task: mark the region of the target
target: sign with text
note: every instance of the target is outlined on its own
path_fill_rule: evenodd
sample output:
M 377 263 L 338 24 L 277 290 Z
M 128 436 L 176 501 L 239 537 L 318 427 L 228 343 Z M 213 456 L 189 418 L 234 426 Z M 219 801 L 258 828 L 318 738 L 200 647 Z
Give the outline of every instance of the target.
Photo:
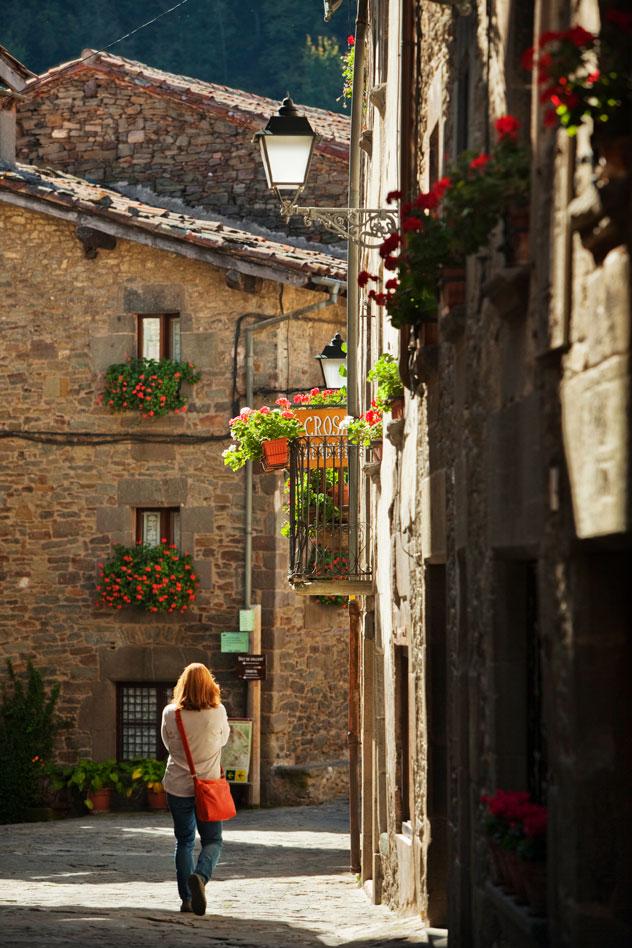
M 239 609 L 239 627 L 240 631 L 245 632 L 245 631 L 249 632 L 254 630 L 255 617 L 255 613 L 254 609 Z
M 248 652 L 250 645 L 250 639 L 249 632 L 221 632 L 221 653 L 241 653 Z
M 237 719 L 229 718 L 230 735 L 227 743 L 222 750 L 221 757 L 221 763 L 228 781 L 234 783 L 247 783 L 249 774 L 252 742 L 252 719 Z
M 240 655 L 237 657 L 238 669 L 238 678 L 245 680 L 266 680 L 266 655 Z
M 346 434 L 345 430 L 340 428 L 340 423 L 347 415 L 346 406 L 299 406 L 292 408 L 305 429 L 305 434 L 312 439 L 319 439 Z

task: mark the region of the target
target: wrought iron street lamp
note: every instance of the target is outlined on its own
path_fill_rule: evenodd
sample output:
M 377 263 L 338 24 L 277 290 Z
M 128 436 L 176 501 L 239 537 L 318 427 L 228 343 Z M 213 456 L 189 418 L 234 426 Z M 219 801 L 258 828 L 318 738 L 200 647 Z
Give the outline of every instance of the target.
M 340 371 L 341 366 L 346 362 L 346 354 L 343 348 L 343 341 L 340 333 L 336 333 L 329 344 L 325 346 L 321 354 L 314 357 L 319 361 L 323 377 L 325 387 L 329 389 L 340 389 L 342 386 Z
M 306 117 L 299 113 L 289 95 L 283 101 L 278 113 L 270 118 L 265 128 L 255 134 L 254 140 L 259 142 L 269 189 L 276 191 L 281 203 L 281 211 L 286 220 L 297 214 L 303 216 L 306 224 L 319 223 L 329 230 L 361 246 L 376 247 L 396 228 L 397 221 L 395 211 L 387 209 L 347 208 L 320 208 L 299 206 L 298 201 L 305 186 L 315 144 L 318 137 L 311 127 Z M 294 191 L 293 197 L 285 197 L 282 192 Z

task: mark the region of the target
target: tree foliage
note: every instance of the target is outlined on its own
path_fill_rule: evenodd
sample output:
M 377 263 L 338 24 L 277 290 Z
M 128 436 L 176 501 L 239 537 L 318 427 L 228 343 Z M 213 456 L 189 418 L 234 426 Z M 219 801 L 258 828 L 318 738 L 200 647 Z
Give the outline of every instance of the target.
M 342 89 L 340 50 L 346 48 L 346 35 L 353 32 L 356 0 L 348 0 L 329 24 L 324 22 L 321 0 L 246 0 L 241 4 L 231 0 L 190 0 L 184 6 L 114 47 L 111 52 L 170 71 L 280 99 L 289 91 L 296 101 L 340 111 L 337 99 Z M 4 0 L 0 42 L 36 73 L 79 55 L 84 48 L 102 48 L 173 5 L 173 0 L 94 0 L 89 5 L 80 0 Z

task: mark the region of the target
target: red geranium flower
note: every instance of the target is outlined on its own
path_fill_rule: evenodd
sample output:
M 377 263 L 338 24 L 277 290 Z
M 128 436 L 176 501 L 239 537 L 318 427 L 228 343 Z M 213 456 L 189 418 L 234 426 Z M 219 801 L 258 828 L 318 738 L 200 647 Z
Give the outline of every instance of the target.
M 470 161 L 469 166 L 470 169 L 475 170 L 481 169 L 485 167 L 490 160 L 490 156 L 484 153 L 481 153 Z
M 507 137 L 515 140 L 521 123 L 513 115 L 506 115 L 498 118 L 495 123 L 495 128 L 498 134 L 501 139 Z

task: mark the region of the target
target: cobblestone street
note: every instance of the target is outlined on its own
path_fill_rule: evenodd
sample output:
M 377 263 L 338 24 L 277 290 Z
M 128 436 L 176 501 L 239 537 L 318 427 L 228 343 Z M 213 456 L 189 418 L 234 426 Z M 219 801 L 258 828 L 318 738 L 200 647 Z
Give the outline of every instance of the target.
M 169 814 L 131 813 L 80 818 L 50 823 L 0 826 L 1 865 L 0 940 L 1 946 L 85 946 L 96 943 L 110 948 L 154 948 L 158 944 L 166 948 L 196 944 L 212 946 L 328 946 L 351 945 L 363 948 L 425 944 L 440 948 L 446 941 L 423 931 L 417 918 L 401 918 L 384 907 L 371 905 L 348 869 L 347 809 L 344 804 L 240 812 L 235 820 L 225 826 L 225 845 L 221 863 L 207 889 L 208 907 L 205 918 L 180 914 L 173 865 L 173 834 Z

